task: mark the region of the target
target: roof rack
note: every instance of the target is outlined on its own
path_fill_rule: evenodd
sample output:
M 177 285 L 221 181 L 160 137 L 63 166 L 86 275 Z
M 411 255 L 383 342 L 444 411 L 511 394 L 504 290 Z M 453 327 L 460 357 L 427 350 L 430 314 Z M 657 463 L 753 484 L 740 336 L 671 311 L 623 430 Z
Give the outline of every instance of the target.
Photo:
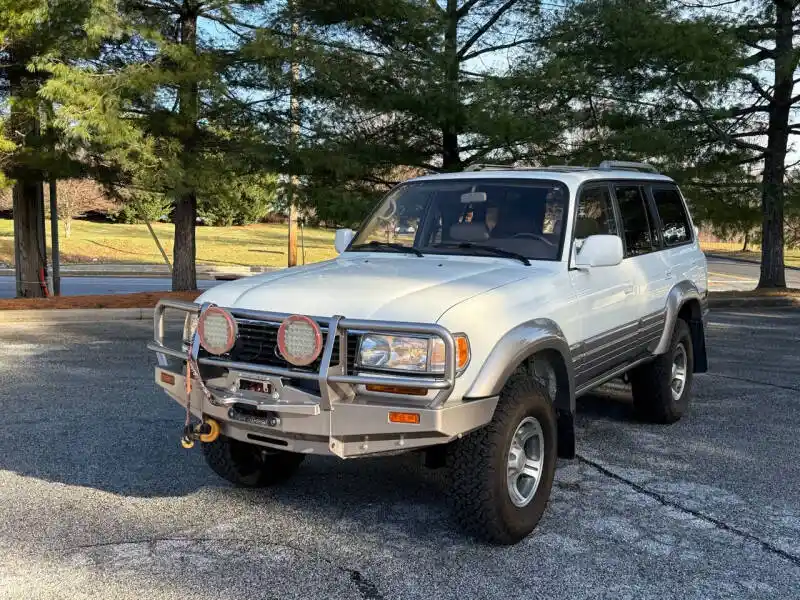
M 470 172 L 490 170 L 539 171 L 583 171 L 590 170 L 594 167 L 566 165 L 538 166 L 522 166 L 487 164 L 482 164 L 478 163 L 467 166 L 463 171 Z M 599 166 L 594 168 L 600 170 L 629 170 L 653 173 L 659 173 L 656 168 L 646 163 L 629 161 L 606 160 L 601 162 Z
M 589 169 L 588 167 L 580 166 L 561 165 L 543 166 L 519 166 L 507 165 L 485 164 L 472 164 L 465 168 L 464 171 L 504 170 L 527 171 L 584 171 Z
M 618 170 L 628 170 L 641 171 L 653 173 L 658 173 L 658 170 L 653 166 L 646 163 L 629 161 L 623 161 L 605 160 L 607 161 L 602 161 L 598 167 L 599 169 Z

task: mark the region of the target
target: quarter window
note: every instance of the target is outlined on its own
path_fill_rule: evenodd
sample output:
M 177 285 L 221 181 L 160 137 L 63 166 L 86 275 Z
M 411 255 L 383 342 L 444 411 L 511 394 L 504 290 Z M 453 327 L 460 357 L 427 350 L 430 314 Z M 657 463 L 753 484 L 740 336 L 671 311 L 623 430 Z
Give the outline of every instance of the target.
M 690 228 L 687 214 L 678 190 L 673 188 L 657 188 L 652 190 L 653 199 L 661 220 L 661 232 L 665 244 L 669 246 L 680 244 L 691 240 Z
M 650 218 L 645 198 L 641 187 L 620 185 L 615 187 L 615 192 L 622 222 L 623 232 L 623 238 L 626 250 L 626 256 L 636 256 L 653 251 L 656 246 L 657 233 Z

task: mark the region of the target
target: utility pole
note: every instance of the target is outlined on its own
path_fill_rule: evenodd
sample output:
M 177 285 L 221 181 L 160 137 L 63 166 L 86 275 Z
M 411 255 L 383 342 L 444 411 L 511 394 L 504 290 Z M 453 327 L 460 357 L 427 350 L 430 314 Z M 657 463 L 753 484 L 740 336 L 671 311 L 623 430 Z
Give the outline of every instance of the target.
M 287 267 L 293 267 L 297 265 L 297 212 L 295 195 L 298 182 L 294 167 L 295 155 L 299 133 L 300 108 L 296 93 L 296 84 L 299 77 L 299 68 L 294 55 L 296 38 L 299 32 L 299 25 L 294 15 L 292 6 L 291 47 L 290 84 L 290 120 L 291 124 L 290 139 L 290 159 L 288 197 L 289 211 L 288 234 L 288 254 Z
M 49 192 L 51 232 L 52 290 L 53 296 L 60 296 L 60 258 L 57 201 L 57 180 L 50 174 L 49 183 Z

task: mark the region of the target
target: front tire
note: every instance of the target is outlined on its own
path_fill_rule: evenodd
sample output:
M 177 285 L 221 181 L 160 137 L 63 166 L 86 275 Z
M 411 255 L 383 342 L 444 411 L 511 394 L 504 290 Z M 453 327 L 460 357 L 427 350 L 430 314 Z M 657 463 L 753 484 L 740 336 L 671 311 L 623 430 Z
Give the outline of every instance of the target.
M 522 372 L 512 376 L 502 392 L 492 420 L 489 424 L 453 443 L 448 452 L 448 466 L 452 472 L 449 490 L 450 502 L 457 519 L 465 530 L 490 543 L 502 545 L 516 544 L 535 529 L 547 505 L 550 496 L 557 459 L 557 435 L 555 412 L 544 387 Z
M 219 476 L 238 486 L 253 488 L 265 487 L 283 482 L 293 475 L 304 459 L 306 455 L 265 448 L 221 435 L 213 442 L 202 444 L 203 453 L 208 466 Z
M 630 377 L 635 412 L 640 419 L 651 423 L 668 424 L 678 421 L 688 408 L 693 378 L 693 348 L 689 325 L 683 319 L 677 319 L 672 334 L 670 346 L 665 353 L 657 356 L 653 361 L 631 370 Z

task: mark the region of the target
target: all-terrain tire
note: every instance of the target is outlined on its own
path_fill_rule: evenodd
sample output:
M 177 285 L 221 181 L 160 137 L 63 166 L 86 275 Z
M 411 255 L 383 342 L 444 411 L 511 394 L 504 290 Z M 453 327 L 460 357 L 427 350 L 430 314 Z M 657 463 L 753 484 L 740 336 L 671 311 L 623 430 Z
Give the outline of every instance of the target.
M 694 357 L 690 330 L 687 323 L 680 318 L 676 320 L 668 350 L 651 361 L 633 369 L 629 374 L 631 385 L 635 412 L 640 419 L 652 423 L 669 424 L 678 421 L 683 415 L 688 407 L 693 379 L 693 363 Z M 676 360 L 683 360 L 684 365 L 685 378 L 678 397 L 673 393 L 673 384 L 676 371 L 672 370 Z M 683 359 L 679 357 L 683 351 Z
M 220 435 L 214 442 L 202 443 L 203 454 L 208 465 L 216 474 L 238 486 L 254 488 L 270 486 L 287 480 L 299 467 L 306 455 L 269 449 Z
M 501 545 L 515 544 L 532 532 L 540 520 L 549 500 L 557 459 L 557 432 L 555 412 L 544 387 L 523 372 L 518 372 L 511 377 L 502 392 L 493 417 L 489 424 L 452 443 L 447 451 L 447 465 L 450 471 L 449 499 L 454 515 L 464 529 L 486 542 Z M 529 416 L 538 421 L 543 437 L 543 460 L 537 487 L 532 499 L 523 507 L 512 502 L 507 481 L 508 463 L 512 438 L 520 424 Z

